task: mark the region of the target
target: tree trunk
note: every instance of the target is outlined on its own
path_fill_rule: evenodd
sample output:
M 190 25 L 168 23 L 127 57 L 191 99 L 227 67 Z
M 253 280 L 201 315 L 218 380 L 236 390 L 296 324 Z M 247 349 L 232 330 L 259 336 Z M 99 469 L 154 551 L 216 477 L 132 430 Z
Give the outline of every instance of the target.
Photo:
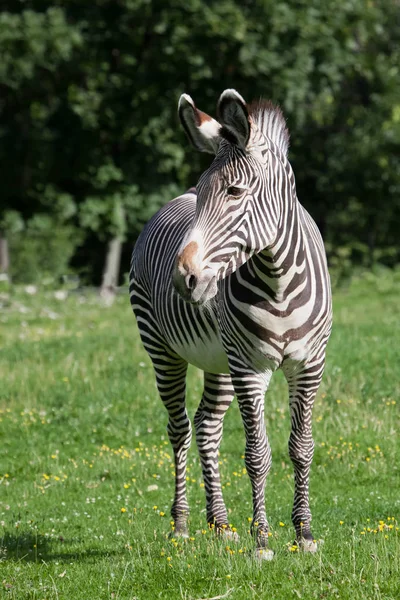
M 108 244 L 106 260 L 100 292 L 100 295 L 103 300 L 105 305 L 110 306 L 114 302 L 119 275 L 122 246 L 122 240 L 115 236 Z
M 10 263 L 9 260 L 9 254 L 8 241 L 4 234 L 0 232 L 0 273 L 5 273 L 8 275 Z

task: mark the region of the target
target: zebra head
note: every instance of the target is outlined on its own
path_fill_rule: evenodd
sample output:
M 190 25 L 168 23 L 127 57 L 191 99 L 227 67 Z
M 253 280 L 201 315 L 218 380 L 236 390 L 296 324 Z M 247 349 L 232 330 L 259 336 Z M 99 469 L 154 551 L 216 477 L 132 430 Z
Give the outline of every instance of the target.
M 180 247 L 173 273 L 174 286 L 183 298 L 191 303 L 202 304 L 218 292 L 217 282 L 232 273 L 243 264 L 254 254 L 272 245 L 276 238 L 279 225 L 281 200 L 289 185 L 285 167 L 289 136 L 281 110 L 270 103 L 261 101 L 248 106 L 240 95 L 233 89 L 223 91 L 217 106 L 218 122 L 198 109 L 189 95 L 183 94 L 179 102 L 179 117 L 194 148 L 216 155 L 212 164 L 201 176 L 197 185 L 197 199 L 195 215 L 191 226 Z

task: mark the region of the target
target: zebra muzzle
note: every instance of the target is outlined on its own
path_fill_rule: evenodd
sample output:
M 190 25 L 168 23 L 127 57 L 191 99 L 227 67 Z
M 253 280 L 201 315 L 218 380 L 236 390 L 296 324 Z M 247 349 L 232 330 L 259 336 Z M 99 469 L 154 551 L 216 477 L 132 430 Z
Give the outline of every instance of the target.
M 217 291 L 217 282 L 215 274 L 210 271 L 203 272 L 198 274 L 191 271 L 183 272 L 182 274 L 183 268 L 175 267 L 172 279 L 174 288 L 185 301 L 195 304 L 202 304 L 216 295 Z
M 172 277 L 174 286 L 176 290 L 185 301 L 195 304 L 202 304 L 214 296 L 217 292 L 216 274 L 212 269 L 202 266 L 201 253 L 198 242 L 192 239 L 189 243 L 184 243 L 183 248 L 178 254 L 174 268 Z

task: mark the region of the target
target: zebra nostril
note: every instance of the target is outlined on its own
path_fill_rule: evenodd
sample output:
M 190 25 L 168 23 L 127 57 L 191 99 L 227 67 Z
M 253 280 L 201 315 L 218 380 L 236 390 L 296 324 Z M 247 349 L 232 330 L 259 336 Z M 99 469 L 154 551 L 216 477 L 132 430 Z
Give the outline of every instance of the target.
M 192 291 L 195 288 L 197 281 L 196 275 L 190 274 L 185 277 L 185 281 L 187 288 L 188 289 Z

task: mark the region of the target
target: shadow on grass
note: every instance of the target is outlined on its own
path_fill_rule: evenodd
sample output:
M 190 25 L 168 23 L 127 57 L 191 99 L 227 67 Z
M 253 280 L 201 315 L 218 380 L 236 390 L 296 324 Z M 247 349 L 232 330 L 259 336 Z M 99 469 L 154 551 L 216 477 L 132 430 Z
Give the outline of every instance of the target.
M 77 541 L 59 540 L 52 540 L 42 535 L 36 535 L 29 533 L 11 534 L 6 532 L 0 539 L 0 562 L 5 560 L 17 562 L 50 562 L 55 560 L 59 561 L 86 560 L 94 560 L 102 557 L 113 556 L 120 553 L 114 550 L 109 551 L 93 549 L 82 550 L 76 549 Z M 51 546 L 55 544 L 65 546 L 65 551 L 53 550 Z M 75 548 L 70 550 L 67 547 L 74 543 Z

